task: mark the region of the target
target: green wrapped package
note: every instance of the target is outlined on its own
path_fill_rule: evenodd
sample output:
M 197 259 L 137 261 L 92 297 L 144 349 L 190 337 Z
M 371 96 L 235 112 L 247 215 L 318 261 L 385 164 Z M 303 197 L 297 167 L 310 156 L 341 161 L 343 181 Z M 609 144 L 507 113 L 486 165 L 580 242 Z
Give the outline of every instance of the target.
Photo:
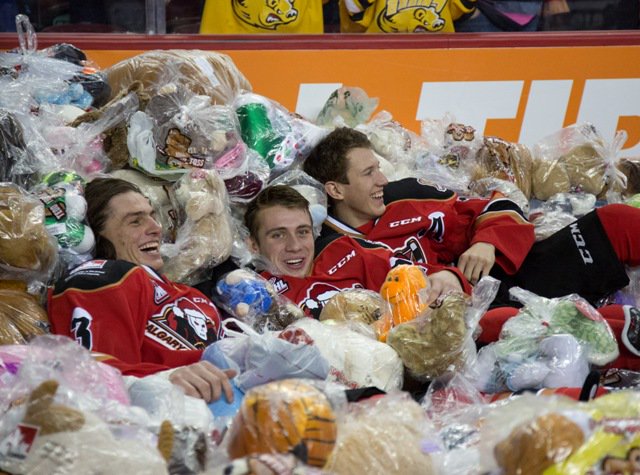
M 585 303 L 579 301 L 575 302 L 569 300 L 559 301 L 554 310 L 549 323 L 549 334 L 560 334 L 565 333 L 573 335 L 579 342 L 585 345 L 588 359 L 590 363 L 601 366 L 610 362 L 619 355 L 618 344 L 607 322 L 593 309 Z
M 272 123 L 269 117 L 267 106 L 260 103 L 252 102 L 240 106 L 235 110 L 240 124 L 242 139 L 248 147 L 252 149 L 262 156 L 272 170 L 276 165 L 274 160 L 276 152 L 285 138 L 275 131 Z

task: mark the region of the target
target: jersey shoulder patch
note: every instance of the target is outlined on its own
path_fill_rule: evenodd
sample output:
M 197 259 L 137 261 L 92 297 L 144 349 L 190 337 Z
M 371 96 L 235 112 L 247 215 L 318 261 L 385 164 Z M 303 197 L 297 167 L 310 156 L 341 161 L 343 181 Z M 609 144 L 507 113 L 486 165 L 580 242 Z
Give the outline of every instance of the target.
M 385 204 L 390 204 L 396 201 L 411 199 L 430 199 L 445 200 L 455 196 L 454 192 L 443 187 L 430 185 L 420 179 L 411 177 L 388 183 L 384 189 L 384 200 Z
M 88 290 L 96 290 L 102 287 L 118 283 L 134 269 L 138 267 L 136 264 L 122 260 L 92 260 L 82 264 L 74 269 L 65 277 L 56 282 L 54 290 L 54 295 L 59 294 L 69 289 Z

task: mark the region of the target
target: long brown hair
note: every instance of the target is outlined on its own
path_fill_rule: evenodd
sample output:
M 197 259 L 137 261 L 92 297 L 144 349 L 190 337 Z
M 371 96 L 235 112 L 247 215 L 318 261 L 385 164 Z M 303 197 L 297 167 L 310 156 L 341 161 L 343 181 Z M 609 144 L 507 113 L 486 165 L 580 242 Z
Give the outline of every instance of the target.
M 111 242 L 102 236 L 102 232 L 104 229 L 105 223 L 111 211 L 110 206 L 111 199 L 118 195 L 129 192 L 134 192 L 143 194 L 139 188 L 133 183 L 117 178 L 95 178 L 85 186 L 85 198 L 87 202 L 87 221 L 94 233 L 96 242 L 94 257 L 102 259 L 116 259 L 116 253 L 115 248 Z

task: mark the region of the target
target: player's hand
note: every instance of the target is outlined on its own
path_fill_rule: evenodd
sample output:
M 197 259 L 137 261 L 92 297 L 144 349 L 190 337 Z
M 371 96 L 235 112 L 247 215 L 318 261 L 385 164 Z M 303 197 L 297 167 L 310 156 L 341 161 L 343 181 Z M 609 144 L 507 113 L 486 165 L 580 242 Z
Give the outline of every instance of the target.
M 463 253 L 458 260 L 458 267 L 470 283 L 476 284 L 481 277 L 488 275 L 495 262 L 495 246 L 491 244 L 482 242 L 477 242 L 471 246 L 468 250 Z
M 182 388 L 187 395 L 203 399 L 207 402 L 217 401 L 224 392 L 227 402 L 233 402 L 233 392 L 229 378 L 233 378 L 236 374 L 236 370 L 228 369 L 223 370 L 206 361 L 201 361 L 196 363 L 178 368 L 170 374 L 169 379 L 172 383 Z
M 458 277 L 454 272 L 443 270 L 427 276 L 427 285 L 426 289 L 427 293 L 427 302 L 429 305 L 436 301 L 448 293 L 454 291 L 462 292 L 463 290 L 462 286 Z

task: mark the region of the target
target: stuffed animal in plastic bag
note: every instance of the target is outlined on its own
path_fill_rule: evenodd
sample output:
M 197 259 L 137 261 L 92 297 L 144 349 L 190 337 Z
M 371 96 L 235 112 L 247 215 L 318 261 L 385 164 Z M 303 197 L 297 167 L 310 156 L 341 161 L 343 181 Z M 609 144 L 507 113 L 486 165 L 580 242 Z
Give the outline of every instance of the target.
M 496 445 L 494 451 L 495 459 L 505 475 L 530 474 L 542 473 L 549 467 L 566 459 L 583 445 L 586 438 L 584 421 L 575 422 L 572 418 L 558 413 L 549 413 L 540 416 L 516 428 L 503 440 Z
M 508 181 L 517 185 L 519 189 L 523 192 L 527 199 L 531 197 L 531 184 L 532 162 L 531 154 L 527 147 L 521 144 L 514 143 L 510 143 L 496 137 L 485 137 L 483 141 L 483 145 L 477 153 L 476 159 L 477 165 L 471 180 L 472 182 L 481 178 L 492 177 Z
M 616 168 L 620 151 L 626 140 L 626 132 L 620 130 L 611 144 L 607 144 L 592 124 L 585 123 L 572 125 L 546 137 L 533 146 L 532 195 L 538 199 L 545 200 L 557 193 L 580 191 L 600 196 L 609 190 L 623 192 L 626 186 L 626 178 L 623 172 Z
M 379 340 L 385 342 L 388 331 L 395 326 L 413 319 L 427 308 L 427 303 L 423 301 L 419 291 L 427 287 L 426 276 L 419 266 L 401 264 L 390 270 L 380 290 L 381 297 L 388 303 L 389 311 L 375 324 Z
M 367 122 L 369 118 L 378 105 L 379 101 L 377 98 L 369 98 L 365 91 L 360 88 L 343 86 L 332 93 L 329 97 L 315 120 L 316 124 L 324 126 L 334 126 L 338 124 L 343 123 L 350 127 L 354 127 L 360 124 Z
M 86 216 L 87 204 L 84 198 L 84 179 L 79 175 L 73 172 L 54 172 L 43 177 L 41 185 L 34 191 L 45 207 L 45 226 L 48 232 L 55 237 L 58 243 L 60 256 L 68 268 L 72 268 L 91 258 L 91 252 L 95 244 L 95 238 L 91 229 L 86 223 Z
M 57 259 L 57 244 L 47 231 L 45 227 L 45 215 L 43 205 L 36 197 L 29 195 L 22 189 L 16 185 L 9 183 L 1 183 L 0 188 L 0 276 L 4 278 L 26 280 L 33 277 L 38 278 L 45 278 L 53 268 Z
M 467 299 L 463 293 L 450 293 L 445 296 L 433 310 L 429 310 L 426 314 L 410 321 L 398 324 L 389 331 L 387 338 L 387 342 L 400 356 L 405 366 L 414 377 L 419 380 L 431 379 L 440 376 L 449 369 L 461 369 L 465 366 L 468 356 L 465 345 L 468 334 L 465 319 L 465 315 L 468 305 Z
M 228 311 L 237 318 L 250 324 L 257 330 L 263 330 L 265 327 L 270 330 L 282 330 L 295 321 L 305 316 L 303 311 L 288 299 L 278 294 L 271 283 L 250 269 L 237 269 L 226 274 L 217 282 L 216 291 L 223 306 Z
M 229 257 L 231 253 L 233 241 L 233 232 L 226 189 L 224 183 L 215 170 L 190 169 L 175 185 L 176 208 L 184 214 L 182 224 L 178 229 L 175 243 L 161 245 L 161 251 L 165 259 L 164 273 L 172 280 L 193 285 L 204 280 L 209 270 Z
M 329 400 L 323 392 L 305 380 L 289 379 L 269 383 L 254 387 L 247 392 L 240 409 L 230 429 L 228 451 L 232 459 L 252 454 L 271 453 L 293 453 L 305 463 L 318 467 L 324 466 L 335 444 L 337 432 L 336 416 Z
M 21 288 L 1 288 L 4 284 L 0 282 L 0 345 L 21 344 L 25 344 L 30 340 L 36 336 L 46 334 L 49 330 L 49 322 L 47 314 L 43 307 L 36 301 L 35 297 L 26 292 L 26 284 Z
M 348 321 L 362 322 L 368 325 L 372 324 L 381 318 L 385 303 L 379 293 L 365 289 L 345 289 L 333 296 L 323 307 L 319 317 L 320 321 L 332 320 L 341 322 Z
M 116 439 L 105 422 L 94 415 L 53 401 L 58 388 L 58 382 L 48 379 L 32 391 L 27 402 L 24 417 L 20 423 L 0 441 L 0 469 L 15 473 L 27 474 L 58 473 L 90 474 L 99 473 L 106 475 L 127 473 L 148 474 L 159 474 L 168 473 L 165 460 L 157 449 L 135 440 Z M 171 439 L 171 432 L 161 437 L 160 445 L 166 445 L 166 439 Z

